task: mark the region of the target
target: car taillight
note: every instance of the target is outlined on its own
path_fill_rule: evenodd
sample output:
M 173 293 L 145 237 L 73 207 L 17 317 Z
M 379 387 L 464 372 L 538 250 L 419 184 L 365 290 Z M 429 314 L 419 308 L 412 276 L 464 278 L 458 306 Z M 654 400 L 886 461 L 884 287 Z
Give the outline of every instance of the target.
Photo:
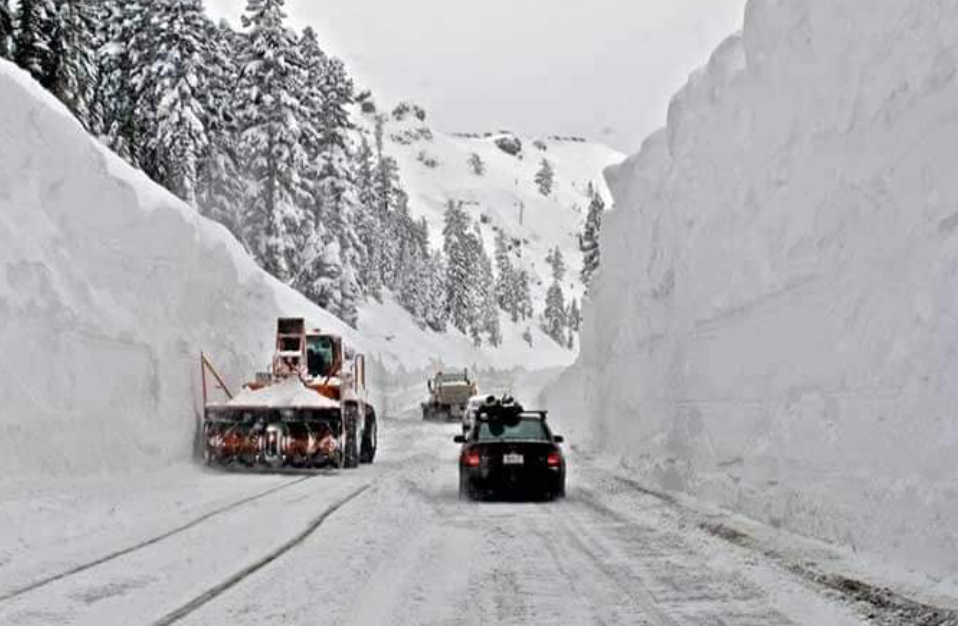
M 562 459 L 561 455 L 557 452 L 550 452 L 547 457 L 547 463 L 548 467 L 556 468 L 560 467 L 562 463 Z
M 463 464 L 467 467 L 479 467 L 481 462 L 481 458 L 479 452 L 472 451 L 463 455 Z

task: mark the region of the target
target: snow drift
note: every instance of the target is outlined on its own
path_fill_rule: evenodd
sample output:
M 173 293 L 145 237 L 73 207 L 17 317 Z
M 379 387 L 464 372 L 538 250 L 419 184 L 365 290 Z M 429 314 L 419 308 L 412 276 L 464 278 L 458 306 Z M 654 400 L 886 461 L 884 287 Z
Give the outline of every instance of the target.
M 958 420 L 958 179 L 954 174 L 958 121 L 958 4 L 941 0 L 751 0 L 742 34 L 727 40 L 673 101 L 666 129 L 648 139 L 640 153 L 608 174 L 618 209 L 608 216 L 602 238 L 603 265 L 588 312 L 580 360 L 552 390 L 551 404 L 565 413 L 595 416 L 585 427 L 602 445 L 622 453 L 645 479 L 665 489 L 686 491 L 776 525 L 838 543 L 938 577 L 958 576 Z

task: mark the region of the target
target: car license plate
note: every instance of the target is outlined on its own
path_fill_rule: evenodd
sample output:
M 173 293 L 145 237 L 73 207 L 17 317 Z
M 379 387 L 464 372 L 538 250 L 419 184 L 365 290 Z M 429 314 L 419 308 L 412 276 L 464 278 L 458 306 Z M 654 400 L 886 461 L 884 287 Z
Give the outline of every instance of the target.
M 524 465 L 524 456 L 521 454 L 505 454 L 503 457 L 503 465 Z

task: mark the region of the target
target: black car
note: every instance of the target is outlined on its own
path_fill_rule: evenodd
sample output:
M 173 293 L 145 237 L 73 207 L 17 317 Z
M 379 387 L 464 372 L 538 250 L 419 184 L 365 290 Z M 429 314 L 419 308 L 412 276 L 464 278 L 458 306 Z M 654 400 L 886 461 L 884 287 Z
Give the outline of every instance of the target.
M 526 497 L 536 496 L 552 499 L 565 497 L 566 462 L 560 447 L 564 439 L 551 433 L 544 412 L 522 412 L 506 417 L 480 413 L 474 426 L 466 435 L 454 437 L 456 442 L 462 444 L 459 465 L 460 482 L 459 491 L 460 499 L 474 499 L 490 496 Z

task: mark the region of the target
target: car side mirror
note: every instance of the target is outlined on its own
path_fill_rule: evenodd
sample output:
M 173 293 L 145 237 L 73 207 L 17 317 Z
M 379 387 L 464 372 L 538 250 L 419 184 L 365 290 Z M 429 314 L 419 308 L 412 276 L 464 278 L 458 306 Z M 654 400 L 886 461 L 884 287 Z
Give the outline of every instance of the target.
M 463 444 L 467 441 L 466 440 L 464 435 L 458 435 L 454 437 L 454 442 L 458 444 Z
M 561 444 L 564 443 L 564 437 L 562 436 L 557 435 L 553 437 L 553 442 L 557 444 Z

